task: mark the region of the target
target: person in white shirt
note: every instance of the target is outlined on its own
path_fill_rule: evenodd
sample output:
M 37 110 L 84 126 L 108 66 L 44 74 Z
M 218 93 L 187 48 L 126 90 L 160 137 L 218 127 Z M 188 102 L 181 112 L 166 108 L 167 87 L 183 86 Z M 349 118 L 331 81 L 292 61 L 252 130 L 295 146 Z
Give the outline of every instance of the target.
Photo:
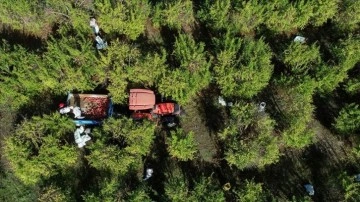
M 60 108 L 59 112 L 62 114 L 66 114 L 72 112 L 74 114 L 74 118 L 77 119 L 81 119 L 85 118 L 81 116 L 81 111 L 80 107 L 66 106 L 62 103 L 61 102 L 59 106 Z
M 87 141 L 91 140 L 91 138 L 88 134 L 90 133 L 90 129 L 85 129 L 84 126 L 81 126 L 75 130 L 74 135 L 75 143 L 77 143 L 79 148 L 81 148 L 85 146 Z M 85 133 L 85 135 L 81 135 L 84 133 Z

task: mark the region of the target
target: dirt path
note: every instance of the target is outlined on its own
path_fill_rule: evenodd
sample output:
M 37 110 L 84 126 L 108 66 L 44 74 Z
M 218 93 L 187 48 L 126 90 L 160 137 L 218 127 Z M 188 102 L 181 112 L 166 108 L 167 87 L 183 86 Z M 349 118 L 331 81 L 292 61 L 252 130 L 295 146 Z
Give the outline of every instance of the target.
M 217 149 L 216 148 L 215 143 L 212 136 L 210 131 L 204 119 L 201 115 L 202 114 L 198 107 L 196 104 L 197 101 L 195 101 L 189 105 L 183 107 L 185 111 L 185 115 L 181 117 L 181 125 L 183 129 L 184 127 L 185 132 L 190 132 L 190 131 L 194 132 L 196 143 L 197 141 L 199 153 L 201 159 L 207 162 L 213 162 L 213 158 L 216 154 Z

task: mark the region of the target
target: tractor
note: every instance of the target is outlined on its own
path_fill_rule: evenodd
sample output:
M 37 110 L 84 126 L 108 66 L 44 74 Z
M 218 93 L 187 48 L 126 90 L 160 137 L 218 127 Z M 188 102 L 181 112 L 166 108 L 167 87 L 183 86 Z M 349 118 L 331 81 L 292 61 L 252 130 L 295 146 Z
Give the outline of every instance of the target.
M 131 117 L 136 120 L 146 119 L 154 121 L 158 121 L 159 120 L 163 123 L 167 125 L 168 127 L 172 127 L 176 125 L 175 121 L 175 117 L 181 113 L 181 109 L 179 105 L 174 102 L 166 102 L 156 103 L 156 97 L 154 92 L 150 90 L 144 89 L 131 89 L 129 97 L 129 110 L 133 111 Z

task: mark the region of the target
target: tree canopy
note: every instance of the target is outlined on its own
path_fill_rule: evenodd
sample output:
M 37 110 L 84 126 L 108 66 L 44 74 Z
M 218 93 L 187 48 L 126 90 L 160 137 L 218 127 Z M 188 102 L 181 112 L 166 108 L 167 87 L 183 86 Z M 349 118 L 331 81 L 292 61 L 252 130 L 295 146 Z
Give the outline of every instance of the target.
M 358 201 L 358 184 L 353 177 L 360 172 L 358 161 L 360 157 L 360 34 L 360 2 L 352 0 L 277 0 L 270 1 L 244 0 L 158 0 L 5 0 L 0 2 L 0 160 L 0 201 L 263 201 Z M 82 149 L 75 144 L 74 132 L 78 127 L 70 116 L 59 114 L 59 103 L 66 103 L 67 93 L 100 94 L 110 97 L 114 112 L 111 117 L 96 120 L 99 125 L 86 125 L 90 139 Z M 175 114 L 155 114 L 155 105 L 145 110 L 130 110 L 128 105 L 130 89 L 145 89 L 155 91 L 155 103 L 175 103 L 180 112 Z M 315 196 L 308 196 L 303 183 L 314 185 Z M 133 119 L 133 113 L 150 119 Z M 97 25 L 99 30 L 94 29 L 89 21 Z M 99 46 L 102 40 L 107 46 Z M 81 110 L 89 106 L 79 106 Z

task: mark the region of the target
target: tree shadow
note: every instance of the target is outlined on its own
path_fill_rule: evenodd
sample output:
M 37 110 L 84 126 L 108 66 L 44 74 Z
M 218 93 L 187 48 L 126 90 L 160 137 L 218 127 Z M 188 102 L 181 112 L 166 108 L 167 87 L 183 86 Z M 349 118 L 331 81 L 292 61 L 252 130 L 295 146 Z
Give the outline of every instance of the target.
M 43 92 L 38 95 L 34 96 L 30 98 L 28 103 L 21 107 L 18 111 L 17 116 L 16 123 L 20 123 L 25 118 L 29 119 L 33 116 L 41 116 L 45 114 L 49 114 L 57 112 L 58 108 L 58 104 L 66 101 L 66 96 L 56 95 L 49 92 Z
M 169 155 L 166 148 L 166 138 L 169 132 L 164 130 L 162 131 L 158 131 L 149 155 L 145 158 L 144 163 L 144 172 L 148 168 L 152 168 L 154 172 L 151 178 L 146 181 L 146 182 L 156 193 L 151 192 L 150 195 L 151 198 L 156 201 L 162 201 L 161 195 L 162 197 L 165 193 L 165 187 L 164 183 L 165 183 L 167 178 L 166 174 L 171 168 L 171 162 L 169 162 Z
M 302 162 L 302 160 L 298 158 L 294 158 L 291 154 L 290 156 L 285 156 L 281 157 L 279 161 L 275 164 L 270 165 L 266 167 L 259 177 L 263 180 L 260 181 L 264 182 L 265 187 L 275 196 L 283 200 L 290 200 L 293 196 L 298 197 L 302 197 L 307 194 L 304 190 L 303 185 L 309 182 L 311 176 L 307 173 L 308 169 Z
M 10 45 L 20 45 L 32 51 L 43 51 L 44 44 L 45 42 L 39 37 L 33 35 L 27 34 L 23 31 L 15 30 L 11 28 L 11 26 L 4 25 L 0 25 L 1 26 L 0 30 L 0 38 L 7 41 Z
M 225 124 L 228 119 L 227 108 L 223 106 L 220 106 L 220 104 L 215 104 L 217 103 L 217 99 L 220 95 L 219 91 L 215 85 L 211 83 L 210 87 L 202 91 L 198 98 L 198 106 L 197 108 L 200 116 L 204 120 L 205 124 L 210 132 L 210 136 L 216 134 L 225 127 Z

